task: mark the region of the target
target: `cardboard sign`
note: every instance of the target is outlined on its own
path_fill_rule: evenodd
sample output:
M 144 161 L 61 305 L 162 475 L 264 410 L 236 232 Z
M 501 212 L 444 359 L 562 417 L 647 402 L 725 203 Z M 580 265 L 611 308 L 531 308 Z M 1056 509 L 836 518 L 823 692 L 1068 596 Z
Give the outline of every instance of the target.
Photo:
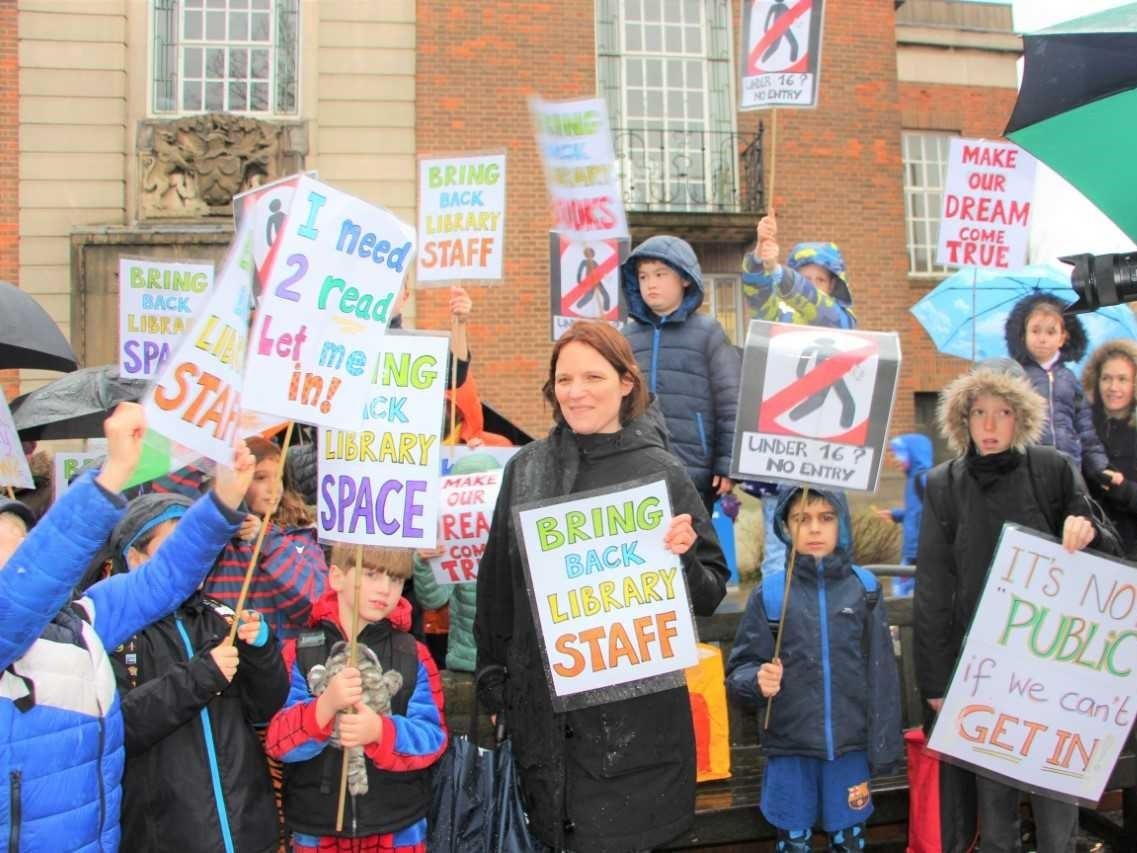
M 750 325 L 743 357 L 742 382 L 732 457 L 732 478 L 769 480 L 866 491 L 876 490 L 899 375 L 900 351 L 898 334 L 842 330 L 831 328 L 772 323 L 755 320 Z
M 1137 568 L 1084 552 L 1068 553 L 1054 539 L 1014 525 L 1005 525 L 957 667 L 929 741 L 929 748 L 1014 787 L 1026 787 L 1093 807 L 1100 798 L 1137 713 Z
M 626 305 L 621 284 L 621 265 L 629 254 L 630 241 L 618 239 L 579 241 L 557 232 L 550 232 L 550 305 L 552 341 L 556 341 L 578 319 L 602 319 L 619 329 L 626 318 Z
M 743 10 L 741 65 L 741 79 L 739 109 L 743 111 L 779 107 L 813 107 L 817 105 L 823 25 L 823 0 L 745 0 Z
M 9 486 L 17 488 L 33 488 L 34 484 L 32 475 L 5 396 L 0 393 L 0 486 Z
M 970 266 L 999 269 L 1017 268 L 1026 264 L 1036 163 L 1035 159 L 1013 143 L 961 138 L 951 138 L 937 250 L 937 263 L 948 266 Z
M 479 562 L 487 542 L 492 519 L 501 484 L 501 470 L 492 470 L 478 473 L 448 475 L 443 478 L 441 484 L 441 508 L 439 546 L 445 550 L 442 555 L 428 560 L 436 581 L 441 585 L 476 581 Z
M 440 491 L 441 431 L 449 336 L 393 333 L 382 338 L 377 348 L 376 377 L 371 397 L 364 406 L 363 430 L 351 432 L 321 428 L 318 441 L 319 483 L 317 502 L 319 535 L 322 540 L 391 547 L 433 548 L 437 540 Z
M 542 159 L 556 223 L 553 229 L 580 241 L 630 237 L 618 180 L 606 105 L 602 98 L 550 103 L 534 97 L 529 103 L 536 127 L 537 144 Z
M 180 445 L 212 460 L 228 464 L 232 459 L 232 445 L 241 424 L 242 395 L 254 272 L 251 248 L 251 223 L 249 219 L 235 234 L 212 293 L 188 334 L 184 336 L 155 384 L 143 399 L 147 424 L 146 454 L 152 454 L 139 469 L 155 470 L 174 459 L 174 446 Z M 165 462 L 157 457 L 168 456 Z
M 53 458 L 53 500 L 57 501 L 70 487 L 72 482 L 85 471 L 100 468 L 106 457 L 106 452 L 89 451 L 91 452 L 56 452 Z
M 414 231 L 387 212 L 304 175 L 298 183 L 257 312 L 249 353 L 249 373 L 258 379 L 246 389 L 246 406 L 257 411 L 328 427 L 341 428 L 361 424 L 361 411 L 376 394 L 376 376 L 382 369 L 377 342 L 385 333 L 415 248 Z
M 258 302 L 277 255 L 277 250 L 283 236 L 295 189 L 303 175 L 295 174 L 234 196 L 233 205 L 235 228 L 239 228 L 245 218 L 251 217 L 252 250 L 257 276 L 257 287 L 254 295 Z
M 214 269 L 211 263 L 160 262 L 142 259 L 119 258 L 119 339 L 118 350 L 119 372 L 122 377 L 145 378 L 156 376 L 207 300 L 213 283 Z
M 420 157 L 419 162 L 419 232 L 421 244 L 417 259 L 416 284 L 420 286 L 434 282 L 501 279 L 504 244 L 506 154 L 484 154 L 459 157 Z
M 665 480 L 573 496 L 571 500 L 514 509 L 514 519 L 555 709 L 559 711 L 610 701 L 605 689 L 680 670 L 697 663 L 697 637 L 680 559 L 664 548 L 663 538 L 673 515 Z

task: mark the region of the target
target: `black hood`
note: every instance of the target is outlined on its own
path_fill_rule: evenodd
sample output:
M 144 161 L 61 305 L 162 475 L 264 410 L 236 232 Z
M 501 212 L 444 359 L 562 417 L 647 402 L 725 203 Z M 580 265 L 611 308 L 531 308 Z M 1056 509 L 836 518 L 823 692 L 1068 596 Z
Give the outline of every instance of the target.
M 1067 307 L 1067 303 L 1054 295 L 1044 292 L 1038 292 L 1022 299 L 1015 305 L 1007 319 L 1005 326 L 1005 335 L 1008 352 L 1017 362 L 1024 363 L 1034 360 L 1025 346 L 1025 326 L 1027 319 L 1036 306 L 1043 304 L 1053 305 L 1060 313 Z M 1076 315 L 1063 314 L 1064 327 L 1067 334 L 1067 341 L 1060 351 L 1059 357 L 1061 362 L 1077 362 L 1083 358 L 1087 350 L 1088 342 L 1084 326 Z

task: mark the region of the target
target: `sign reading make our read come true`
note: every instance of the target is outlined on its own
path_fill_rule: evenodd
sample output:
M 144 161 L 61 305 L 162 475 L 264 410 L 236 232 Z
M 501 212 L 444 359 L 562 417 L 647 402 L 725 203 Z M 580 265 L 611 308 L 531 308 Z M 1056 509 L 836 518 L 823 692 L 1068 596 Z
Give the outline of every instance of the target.
M 439 544 L 442 554 L 429 560 L 435 580 L 442 585 L 476 581 L 480 558 L 484 552 L 501 483 L 501 470 L 491 470 L 484 472 L 446 475 L 442 478 Z
M 381 351 L 375 341 L 385 333 L 415 248 L 414 231 L 388 212 L 306 176 L 298 181 L 260 300 L 249 348 L 249 374 L 257 378 L 246 390 L 246 405 L 257 411 L 334 428 L 361 424 L 363 408 L 380 393 Z
M 866 491 L 876 490 L 899 373 L 900 353 L 898 334 L 860 331 L 751 321 L 744 351 L 741 391 L 737 415 L 731 473 L 739 479 L 771 480 Z
M 1016 269 L 1026 263 L 1029 239 L 1028 235 L 1036 169 L 1036 160 L 1012 142 L 951 138 L 937 250 L 937 263 L 949 266 L 968 266 L 999 269 Z
M 550 103 L 534 97 L 529 103 L 536 127 L 536 137 L 543 164 L 555 219 L 554 229 L 574 239 L 585 240 L 630 237 L 620 190 L 606 106 L 602 98 Z
M 1055 540 L 1013 525 L 1005 526 L 950 686 L 929 741 L 929 748 L 987 774 L 999 775 L 1015 787 L 1028 787 L 1092 806 L 1098 802 L 1137 714 L 1137 568 L 1083 552 L 1067 553 Z
M 232 459 L 232 445 L 241 422 L 242 395 L 254 272 L 249 219 L 236 231 L 212 293 L 188 333 L 183 337 L 152 388 L 143 399 L 147 423 L 143 467 L 162 469 L 161 458 L 173 459 L 178 445 L 218 462 L 229 463 Z
M 743 111 L 779 107 L 813 107 L 817 104 L 822 38 L 823 0 L 745 0 L 743 11 L 741 78 L 739 109 Z
M 437 538 L 440 500 L 441 434 L 449 341 L 447 336 L 392 332 L 375 345 L 376 369 L 370 397 L 363 403 L 363 428 L 357 432 L 322 428 L 319 433 L 319 476 L 317 506 L 319 537 L 324 540 L 391 547 L 434 548 Z
M 420 157 L 419 162 L 419 218 L 418 223 L 420 246 L 417 258 L 416 283 L 420 286 L 431 283 L 461 280 L 492 280 L 501 278 L 504 249 L 506 154 L 482 154 L 457 157 Z
M 18 488 L 34 488 L 34 483 L 26 457 L 5 396 L 0 393 L 0 486 L 8 486 Z
M 697 639 L 680 558 L 666 550 L 662 541 L 672 516 L 666 482 L 659 482 L 594 492 L 561 502 L 515 509 L 514 516 L 555 710 L 562 711 L 611 700 L 605 689 L 680 670 L 697 662 Z
M 209 297 L 214 275 L 213 264 L 206 263 L 160 262 L 142 259 L 121 258 L 119 264 L 119 335 L 118 358 L 120 376 L 134 378 L 149 378 L 156 375 Z

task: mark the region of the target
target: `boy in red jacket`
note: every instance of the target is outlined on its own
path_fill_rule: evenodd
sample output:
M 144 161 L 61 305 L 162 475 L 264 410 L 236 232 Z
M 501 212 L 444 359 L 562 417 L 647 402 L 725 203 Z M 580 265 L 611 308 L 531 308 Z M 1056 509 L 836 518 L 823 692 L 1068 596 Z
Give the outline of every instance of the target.
M 447 744 L 441 681 L 428 649 L 409 634 L 411 605 L 401 595 L 404 582 L 412 573 L 411 551 L 364 546 L 358 606 L 358 665 L 339 667 L 355 603 L 355 546 L 338 544 L 332 550 L 328 592 L 312 607 L 312 629 L 287 642 L 282 653 L 291 676 L 290 698 L 270 723 L 266 746 L 269 754 L 285 763 L 284 812 L 296 853 L 363 850 L 421 853 L 426 850 L 427 816 L 431 801 L 429 769 L 441 756 Z M 333 733 L 338 733 L 339 746 L 350 751 L 362 746 L 364 761 L 350 779 L 342 831 L 335 831 L 343 750 L 332 745 Z M 389 711 L 378 714 L 374 706 L 389 698 Z

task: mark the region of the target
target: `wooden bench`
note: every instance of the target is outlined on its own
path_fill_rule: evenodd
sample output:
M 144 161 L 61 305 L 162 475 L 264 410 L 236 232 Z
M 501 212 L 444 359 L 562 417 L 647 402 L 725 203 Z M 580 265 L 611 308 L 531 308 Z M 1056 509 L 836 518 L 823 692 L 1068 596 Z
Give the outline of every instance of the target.
M 758 807 L 764 761 L 758 746 L 758 722 L 754 714 L 728 701 L 732 776 L 728 779 L 701 783 L 697 789 L 695 822 L 691 830 L 668 845 L 668 850 L 697 849 L 775 839 L 775 829 L 763 819 Z M 1082 826 L 1110 844 L 1115 851 L 1137 851 L 1137 757 L 1131 737 L 1106 787 L 1112 804 L 1119 805 L 1123 818 L 1119 824 L 1097 810 L 1082 809 Z M 875 811 L 869 822 L 873 850 L 904 850 L 908 815 L 908 782 L 904 768 L 894 776 L 874 777 L 871 783 Z M 889 623 L 897 628 L 904 728 L 922 724 L 922 705 L 916 685 L 911 598 L 886 598 Z M 697 619 L 701 641 L 719 646 L 727 658 L 746 603 L 747 591 L 733 589 L 713 616 Z M 473 691 L 471 674 L 443 672 L 448 721 L 454 733 L 466 733 Z M 912 567 L 896 566 L 868 566 L 880 577 L 909 575 Z M 488 722 L 482 714 L 479 743 L 488 743 L 490 736 Z

